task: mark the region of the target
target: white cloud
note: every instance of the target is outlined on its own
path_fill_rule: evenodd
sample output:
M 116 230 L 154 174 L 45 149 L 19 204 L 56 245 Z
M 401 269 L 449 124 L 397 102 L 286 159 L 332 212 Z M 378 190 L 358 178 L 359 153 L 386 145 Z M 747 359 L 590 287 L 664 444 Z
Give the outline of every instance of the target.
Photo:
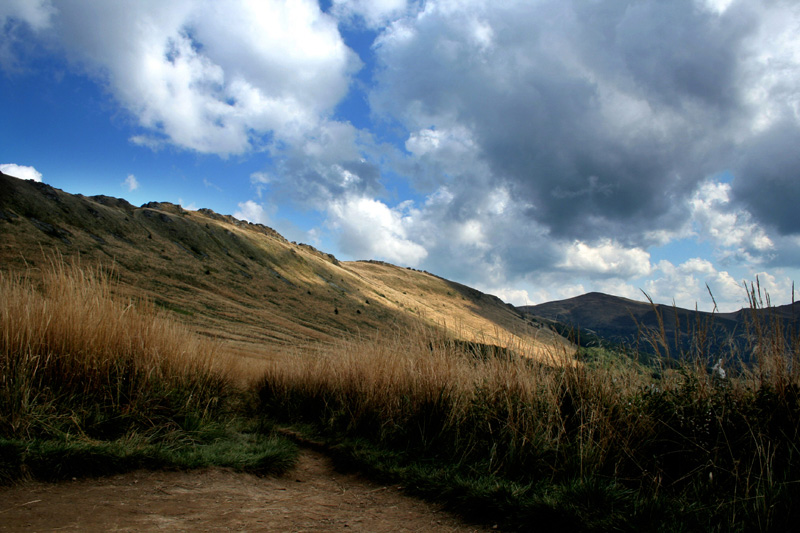
M 115 98 L 130 112 L 148 132 L 131 136 L 131 142 L 156 148 L 165 142 L 196 151 L 223 155 L 241 153 L 262 145 L 264 136 L 271 133 L 280 139 L 296 139 L 315 126 L 322 116 L 330 112 L 348 90 L 349 76 L 360 63 L 338 33 L 335 19 L 321 12 L 316 1 L 306 0 L 291 2 L 241 0 L 223 3 L 201 0 L 120 3 L 100 0 L 59 4 L 56 27 L 69 58 L 86 66 L 95 76 L 104 81 Z
M 38 182 L 42 182 L 42 174 L 33 167 L 14 164 L 12 163 L 5 164 L 0 164 L 0 172 L 15 177 L 22 179 L 30 180 Z
M 533 299 L 538 295 L 558 296 L 555 289 L 541 289 L 546 284 L 637 297 L 650 276 L 666 301 L 705 305 L 707 282 L 718 299 L 734 306 L 743 296 L 735 277 L 748 274 L 747 266 L 767 264 L 788 238 L 778 240 L 748 197 L 734 195 L 729 185 L 706 179 L 727 170 L 735 175 L 743 143 L 753 135 L 763 102 L 779 116 L 794 117 L 800 65 L 795 59 L 800 25 L 800 8 L 789 2 L 748 4 L 726 0 L 697 0 L 693 2 L 500 2 L 446 0 L 427 3 L 386 27 L 375 43 L 378 87 L 369 95 L 373 111 L 405 126 L 406 159 L 398 166 L 427 197 L 407 234 L 428 251 L 424 268 L 509 294 L 522 289 Z M 716 249 L 712 256 L 659 265 L 651 261 L 654 248 L 685 239 L 707 241 Z M 797 137 L 788 137 L 769 159 L 789 162 L 778 167 L 782 178 L 769 181 L 790 203 L 797 200 L 796 189 L 781 184 L 797 182 L 792 148 Z M 761 38 L 775 26 L 778 36 Z
M 264 172 L 253 172 L 250 176 L 251 183 L 256 184 L 268 184 L 272 181 L 272 177 L 268 173 Z
M 334 201 L 328 208 L 328 224 L 337 231 L 341 250 L 358 259 L 382 259 L 402 265 L 415 266 L 427 257 L 427 252 L 425 248 L 408 237 L 408 228 L 414 225 L 417 212 L 410 204 L 402 204 L 392 209 L 381 201 L 366 197 L 347 197 Z
M 264 172 L 255 172 L 250 174 L 250 181 L 255 187 L 258 198 L 262 197 L 264 191 L 267 187 L 273 180 L 272 176 L 268 173 Z
M 720 15 L 724 13 L 730 6 L 734 0 L 694 0 L 702 8 L 707 9 L 713 13 Z
M 446 173 L 452 174 L 467 171 L 474 163 L 476 152 L 479 148 L 476 143 L 474 134 L 470 129 L 460 125 L 456 125 L 452 127 L 440 127 L 436 129 L 424 128 L 410 133 L 405 143 L 406 150 L 427 163 L 433 162 L 443 166 Z
M 708 285 L 714 298 L 729 308 L 739 307 L 738 303 L 742 301 L 742 292 L 744 280 L 738 281 L 726 271 L 715 272 L 712 279 L 708 280 Z
M 491 294 L 496 296 L 505 302 L 517 306 L 522 306 L 529 305 L 531 302 L 530 297 L 527 290 L 507 287 L 499 288 L 493 288 L 479 287 L 479 290 L 487 294 Z
M 313 159 L 323 165 L 330 165 L 349 160 L 357 160 L 362 157 L 357 147 L 360 141 L 360 132 L 349 123 L 323 120 L 312 130 L 307 133 L 304 139 L 298 143 L 298 149 L 304 157 Z
M 190 211 L 197 211 L 198 209 L 196 203 L 192 202 L 186 204 L 182 197 L 178 199 L 178 204 L 184 209 Z
M 705 259 L 699 258 L 690 258 L 679 266 L 679 269 L 684 272 L 703 275 L 715 274 L 716 270 L 711 262 Z
M 31 29 L 34 34 L 41 35 L 51 27 L 55 10 L 49 0 L 3 0 L 0 4 L 0 68 L 9 72 L 16 72 L 21 70 L 21 55 L 24 55 L 23 51 L 30 47 L 29 36 L 24 33 L 24 29 Z
M 707 181 L 703 182 L 689 201 L 691 209 L 691 217 L 698 230 L 700 239 L 708 239 L 721 248 L 731 249 L 747 256 L 750 261 L 757 261 L 751 252 L 766 252 L 773 248 L 773 243 L 766 231 L 755 222 L 749 212 L 732 204 L 730 199 L 731 193 L 731 186 L 726 183 Z
M 564 258 L 556 267 L 561 269 L 585 273 L 601 274 L 624 278 L 636 277 L 649 275 L 652 269 L 649 253 L 639 248 L 627 248 L 608 239 L 602 241 L 597 245 L 593 245 L 580 241 L 575 241 L 564 249 Z
M 615 238 L 642 247 L 672 238 L 685 225 L 687 200 L 703 177 L 734 168 L 739 144 L 753 135 L 757 122 L 774 123 L 757 116 L 800 117 L 800 6 L 791 2 L 732 2 L 728 0 L 697 0 L 693 2 L 567 2 L 543 0 L 532 2 L 436 1 L 392 23 L 381 33 L 374 47 L 379 64 L 377 89 L 369 96 L 374 111 L 399 121 L 408 131 L 405 147 L 424 174 L 440 173 L 439 183 L 427 175 L 434 188 L 445 178 L 457 180 L 478 162 L 486 172 L 484 182 L 505 183 L 515 198 L 532 206 L 523 216 L 551 229 L 556 238 L 585 239 Z M 457 167 L 457 158 L 444 156 L 446 146 L 454 149 L 461 138 L 467 164 Z M 470 193 L 482 194 L 482 182 Z
M 23 22 L 27 24 L 36 31 L 44 30 L 50 27 L 52 23 L 52 18 L 56 11 L 52 4 L 49 0 L 4 0 L 0 5 L 0 28 L 6 25 L 6 21 L 10 19 L 15 19 Z
M 130 192 L 134 191 L 138 189 L 140 185 L 136 178 L 133 174 L 129 174 L 124 181 L 123 184 Z
M 337 16 L 345 20 L 354 17 L 360 17 L 368 27 L 377 28 L 396 18 L 405 13 L 407 9 L 407 0 L 333 0 L 333 13 Z
M 233 216 L 238 219 L 247 221 L 253 223 L 257 223 L 267 225 L 270 223 L 270 218 L 263 205 L 251 200 L 239 203 L 238 206 L 239 210 L 235 212 Z
M 611 278 L 598 280 L 592 282 L 592 290 L 626 298 L 636 301 L 644 301 L 645 299 L 639 287 L 627 280 L 623 280 L 618 278 Z
M 535 285 L 536 288 L 528 291 L 530 299 L 529 305 L 534 305 L 556 300 L 566 299 L 578 296 L 586 293 L 588 289 L 583 283 L 574 283 L 564 282 L 564 279 L 558 275 L 546 274 Z
M 434 152 L 438 150 L 441 143 L 442 132 L 430 129 L 423 129 L 419 131 L 411 134 L 405 144 L 406 149 L 415 155 L 420 156 L 430 152 Z
M 487 250 L 489 246 L 482 222 L 476 218 L 472 218 L 454 225 L 455 230 L 454 235 L 457 243 L 463 246 L 480 250 Z
M 768 296 L 772 305 L 777 305 L 773 302 L 785 301 L 790 302 L 795 290 L 793 281 L 787 276 L 779 277 L 776 275 L 766 272 L 757 272 L 751 281 L 757 292 L 759 286 L 761 287 L 763 302 L 766 306 Z
M 674 301 L 677 306 L 689 309 L 697 307 L 701 310 L 709 311 L 713 310 L 712 294 L 721 312 L 735 311 L 744 305 L 746 295 L 741 284 L 735 280 L 728 271 L 718 271 L 710 261 L 700 258 L 690 258 L 677 266 L 664 259 L 657 264 L 653 278 L 645 282 L 643 288 L 654 301 L 668 304 Z M 712 291 L 710 296 L 708 290 Z

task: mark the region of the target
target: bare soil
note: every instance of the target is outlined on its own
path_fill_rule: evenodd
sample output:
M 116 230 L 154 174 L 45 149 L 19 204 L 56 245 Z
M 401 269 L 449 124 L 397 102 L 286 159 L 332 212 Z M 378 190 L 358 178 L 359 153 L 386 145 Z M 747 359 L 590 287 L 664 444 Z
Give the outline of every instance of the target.
M 220 531 L 276 531 L 309 532 L 313 531 L 428 532 L 487 531 L 485 527 L 468 524 L 437 506 L 405 495 L 400 487 L 375 484 L 358 475 L 338 472 L 328 457 L 319 452 L 306 449 L 301 453 L 297 467 L 285 475 L 275 478 L 262 478 L 218 468 L 187 472 L 141 471 L 98 479 L 83 479 L 58 483 L 24 482 L 14 486 L 0 488 L 0 531 Z

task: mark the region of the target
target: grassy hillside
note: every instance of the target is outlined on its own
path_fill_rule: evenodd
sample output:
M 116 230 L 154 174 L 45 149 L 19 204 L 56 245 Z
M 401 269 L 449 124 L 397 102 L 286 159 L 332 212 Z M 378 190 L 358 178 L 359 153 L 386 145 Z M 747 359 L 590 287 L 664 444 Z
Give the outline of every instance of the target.
M 563 341 L 495 298 L 429 274 L 382 263 L 343 262 L 308 245 L 291 243 L 267 226 L 252 224 L 206 210 L 188 211 L 169 203 L 151 203 L 136 208 L 125 201 L 102 196 L 88 197 L 69 194 L 44 184 L 0 175 L 0 270 L 13 271 L 44 264 L 57 252 L 68 260 L 79 259 L 82 265 L 101 265 L 121 281 L 117 288 L 129 297 L 148 298 L 199 333 L 225 341 L 231 350 L 260 357 L 288 346 L 331 341 L 344 335 L 358 335 L 394 327 L 407 327 L 420 321 L 445 328 L 456 338 L 504 345 L 525 342 L 548 350 L 552 345 L 567 346 Z

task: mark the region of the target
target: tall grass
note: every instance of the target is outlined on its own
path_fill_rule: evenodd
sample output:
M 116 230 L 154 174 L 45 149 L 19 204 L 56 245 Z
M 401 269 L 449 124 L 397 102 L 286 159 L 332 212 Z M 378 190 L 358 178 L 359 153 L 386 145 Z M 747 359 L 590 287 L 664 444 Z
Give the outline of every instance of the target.
M 567 351 L 541 356 L 537 348 L 514 343 L 511 351 L 449 340 L 440 330 L 423 326 L 299 350 L 271 363 L 250 391 L 258 394 L 261 412 L 284 423 L 305 424 L 334 443 L 341 457 L 419 493 L 445 501 L 466 514 L 510 529 L 715 531 L 790 530 L 800 516 L 794 504 L 800 496 L 800 333 L 774 312 L 758 287 L 751 286 L 747 353 L 711 354 L 701 337 L 678 363 L 654 368 L 601 349 L 576 361 Z M 59 477 L 147 466 L 195 466 L 215 463 L 263 473 L 285 469 L 292 464 L 294 450 L 263 435 L 242 405 L 247 392 L 236 389 L 220 345 L 195 336 L 161 316 L 151 303 L 115 298 L 112 281 L 103 272 L 57 262 L 37 276 L 0 274 L 0 481 L 28 474 Z M 725 373 L 708 365 L 721 359 Z M 235 429 L 225 421 L 231 418 L 241 420 Z
M 288 421 L 310 423 L 322 434 L 344 443 L 350 457 L 425 494 L 444 499 L 464 512 L 515 529 L 541 528 L 591 530 L 658 528 L 669 530 L 782 530 L 800 518 L 793 505 L 800 493 L 800 378 L 795 360 L 799 342 L 763 313 L 755 312 L 751 326 L 753 349 L 760 351 L 757 365 L 726 373 L 710 372 L 705 362 L 710 354 L 685 360 L 675 369 L 654 370 L 622 359 L 603 358 L 604 364 L 546 364 L 523 357 L 478 358 L 462 345 L 449 342 L 435 331 L 422 329 L 352 341 L 297 356 L 269 368 L 258 386 L 264 411 Z
M 33 436 L 64 432 L 98 434 L 124 432 L 126 425 L 135 424 L 139 427 L 176 424 L 179 418 L 190 413 L 210 413 L 220 408 L 228 392 L 228 381 L 221 368 L 216 368 L 218 347 L 213 343 L 199 338 L 172 322 L 159 318 L 151 305 L 145 302 L 121 302 L 112 297 L 108 276 L 100 272 L 55 262 L 44 272 L 38 291 L 30 278 L 0 273 L 0 286 L 3 296 L 0 306 L 0 354 L 1 401 L 4 406 L 0 434 L 7 436 Z
M 89 470 L 98 463 L 97 455 L 134 453 L 141 455 L 144 446 L 159 445 L 161 449 L 147 451 L 154 466 L 179 462 L 185 466 L 199 464 L 194 444 L 206 444 L 231 435 L 224 418 L 236 408 L 242 394 L 233 386 L 228 365 L 218 343 L 200 338 L 160 315 L 150 302 L 126 301 L 112 295 L 112 282 L 102 270 L 83 268 L 56 260 L 42 272 L 11 274 L 0 272 L 0 439 L 4 452 L 4 472 L 0 471 L 0 478 L 20 476 L 26 468 L 46 473 L 47 469 L 21 463 L 62 463 L 83 449 L 74 459 L 95 457 L 82 466 L 60 464 L 63 470 Z M 142 466 L 143 457 L 133 460 L 109 460 L 122 468 Z M 166 452 L 180 448 L 185 452 L 182 459 Z

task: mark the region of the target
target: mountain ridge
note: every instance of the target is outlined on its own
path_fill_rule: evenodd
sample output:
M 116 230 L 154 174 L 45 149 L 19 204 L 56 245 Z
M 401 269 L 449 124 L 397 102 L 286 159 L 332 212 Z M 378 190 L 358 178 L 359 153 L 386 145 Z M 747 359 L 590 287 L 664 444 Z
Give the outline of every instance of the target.
M 631 346 L 648 351 L 667 352 L 676 348 L 678 352 L 690 350 L 693 342 L 697 341 L 695 333 L 708 333 L 707 346 L 709 353 L 715 353 L 725 345 L 743 345 L 743 339 L 754 313 L 779 321 L 785 326 L 797 326 L 800 322 L 800 303 L 757 309 L 744 308 L 730 313 L 706 312 L 657 303 L 641 302 L 626 298 L 597 292 L 592 292 L 571 298 L 535 305 L 517 307 L 521 312 L 560 323 L 566 326 L 565 334 L 576 336 L 583 334 L 586 338 L 580 344 L 596 344 L 604 341 Z M 660 332 L 663 325 L 665 342 Z
M 421 323 L 446 329 L 453 338 L 499 345 L 529 343 L 539 352 L 570 347 L 536 319 L 524 318 L 517 310 L 497 298 L 432 274 L 376 261 L 343 261 L 310 245 L 290 242 L 270 227 L 244 221 L 206 209 L 191 211 L 170 202 L 148 202 L 137 208 L 125 200 L 103 195 L 93 196 L 73 195 L 43 183 L 28 181 L 0 174 L 0 271 L 17 272 L 47 264 L 56 255 L 111 272 L 125 297 L 150 299 L 201 334 L 217 338 L 245 353 L 285 350 L 311 342 L 332 342 L 343 335 L 358 335 L 393 327 L 412 327 Z

